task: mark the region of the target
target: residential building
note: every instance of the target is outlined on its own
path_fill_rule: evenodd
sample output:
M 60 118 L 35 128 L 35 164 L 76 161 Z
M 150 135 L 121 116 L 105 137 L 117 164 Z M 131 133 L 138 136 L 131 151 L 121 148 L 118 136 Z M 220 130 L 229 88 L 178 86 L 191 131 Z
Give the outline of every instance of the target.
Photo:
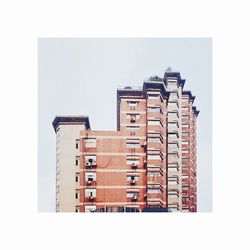
M 195 98 L 190 91 L 184 91 L 185 80 L 181 78 L 180 73 L 168 69 L 162 78 L 155 76 L 145 80 L 142 87 L 125 87 L 117 89 L 117 131 L 95 131 L 91 130 L 88 116 L 57 116 L 52 123 L 57 137 L 56 208 L 56 212 L 129 212 L 152 211 L 164 211 L 197 212 L 197 190 L 196 173 L 197 169 L 196 152 L 196 119 L 199 112 L 193 104 Z

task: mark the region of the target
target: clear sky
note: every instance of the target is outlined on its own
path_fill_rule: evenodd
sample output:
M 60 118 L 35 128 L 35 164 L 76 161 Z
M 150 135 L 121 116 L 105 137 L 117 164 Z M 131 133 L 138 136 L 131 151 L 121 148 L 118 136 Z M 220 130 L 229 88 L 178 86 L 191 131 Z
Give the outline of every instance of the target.
M 116 130 L 116 90 L 118 86 L 123 85 L 142 86 L 144 78 L 154 75 L 163 76 L 165 70 L 169 67 L 181 73 L 182 78 L 186 79 L 185 90 L 191 90 L 196 97 L 194 103 L 200 111 L 197 122 L 198 126 L 198 169 L 197 173 L 198 183 L 198 211 L 205 212 L 212 211 L 212 39 L 208 38 L 129 38 L 39 38 L 38 43 L 38 78 L 39 82 L 38 95 L 38 212 L 55 212 L 55 204 L 56 140 L 54 131 L 51 123 L 56 115 L 88 115 L 90 119 L 91 130 Z

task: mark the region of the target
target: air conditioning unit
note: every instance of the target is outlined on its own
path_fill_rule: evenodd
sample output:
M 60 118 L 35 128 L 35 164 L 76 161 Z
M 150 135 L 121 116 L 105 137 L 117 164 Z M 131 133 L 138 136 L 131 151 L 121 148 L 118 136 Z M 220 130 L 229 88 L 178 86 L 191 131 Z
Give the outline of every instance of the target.
M 131 200 L 136 201 L 137 200 L 137 196 L 135 195 L 134 194 L 131 198 Z
M 136 182 L 135 178 L 134 180 L 133 178 L 130 182 L 131 184 L 135 184 Z
M 91 162 L 87 161 L 85 164 L 86 167 L 91 167 L 92 163 L 91 165 Z
M 96 167 L 96 165 L 97 165 L 95 161 L 92 162 L 92 167 Z
M 131 166 L 134 170 L 135 169 L 137 168 L 137 164 L 136 163 L 132 163 Z
M 94 200 L 95 197 L 91 195 L 89 196 L 89 200 Z
M 91 180 L 87 180 L 87 185 L 89 185 L 93 182 Z
M 135 122 L 136 121 L 136 117 L 132 116 L 130 119 L 131 122 Z
M 131 130 L 130 135 L 135 135 L 135 133 L 136 132 L 132 131 Z

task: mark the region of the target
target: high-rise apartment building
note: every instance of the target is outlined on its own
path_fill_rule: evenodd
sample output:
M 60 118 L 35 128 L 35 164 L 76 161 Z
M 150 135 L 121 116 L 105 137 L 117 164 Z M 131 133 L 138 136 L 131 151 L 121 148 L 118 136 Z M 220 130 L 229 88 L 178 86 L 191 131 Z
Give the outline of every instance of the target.
M 117 131 L 91 131 L 88 116 L 59 116 L 54 119 L 53 126 L 56 133 L 56 212 L 88 212 L 93 211 L 97 212 L 132 211 L 170 211 L 197 212 L 196 151 L 196 119 L 199 113 L 193 103 L 195 98 L 190 91 L 183 90 L 185 82 L 181 77 L 179 72 L 174 72 L 169 69 L 165 72 L 163 79 L 157 76 L 151 77 L 143 82 L 143 87 L 126 87 L 117 89 Z

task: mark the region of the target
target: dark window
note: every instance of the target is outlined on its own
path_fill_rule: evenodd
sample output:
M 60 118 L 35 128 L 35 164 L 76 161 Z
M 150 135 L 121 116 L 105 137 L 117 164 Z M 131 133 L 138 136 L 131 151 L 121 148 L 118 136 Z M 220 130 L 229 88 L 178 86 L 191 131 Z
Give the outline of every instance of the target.
M 78 166 L 78 159 L 76 159 L 76 166 Z
M 76 143 L 76 149 L 78 149 L 78 143 Z

